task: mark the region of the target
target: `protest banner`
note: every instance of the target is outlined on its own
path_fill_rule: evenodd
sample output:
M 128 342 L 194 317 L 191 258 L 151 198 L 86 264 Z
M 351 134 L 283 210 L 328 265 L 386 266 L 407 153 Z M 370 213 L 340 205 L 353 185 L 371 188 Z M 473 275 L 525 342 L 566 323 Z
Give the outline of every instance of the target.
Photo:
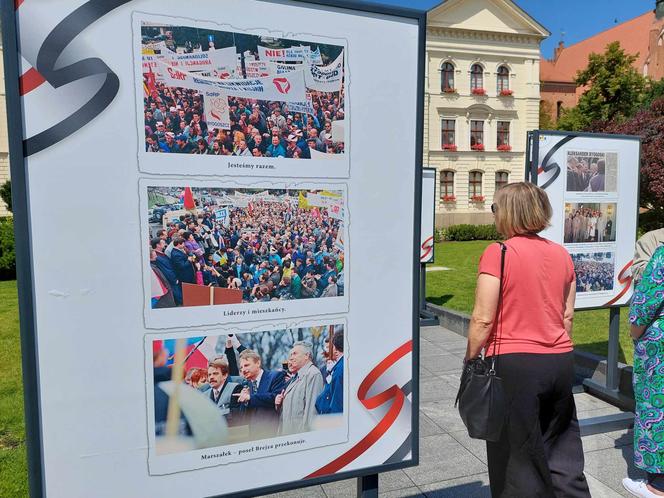
M 310 60 L 311 51 L 310 47 L 300 46 L 301 47 L 278 48 L 267 48 L 262 46 L 258 46 L 259 59 L 263 61 L 297 61 L 304 62 Z
M 342 51 L 335 61 L 326 66 L 317 66 L 313 64 L 291 64 L 279 62 L 269 62 L 272 74 L 280 75 L 300 70 L 304 70 L 307 89 L 325 92 L 337 92 L 341 91 L 343 78 L 344 55 Z
M 163 65 L 164 81 L 167 86 L 194 89 L 200 91 L 218 90 L 232 96 L 289 102 L 306 102 L 304 74 L 303 70 L 276 77 L 246 79 L 242 80 L 224 80 L 196 75 L 192 73 Z
M 216 78 L 225 79 L 234 77 L 236 65 L 236 48 L 233 46 L 225 48 L 212 50 L 204 52 L 184 53 L 173 53 L 169 51 L 163 55 L 162 60 L 174 68 L 182 71 L 193 72 L 205 72 Z
M 271 68 L 269 62 L 263 61 L 247 61 L 245 58 L 245 72 L 247 78 L 262 78 L 267 77 L 272 75 Z
M 215 91 L 204 91 L 204 105 L 206 120 L 208 127 L 215 129 L 229 130 L 231 127 L 228 101 L 228 97 L 226 93 Z
M 230 213 L 228 208 L 223 208 L 221 209 L 217 209 L 215 212 L 216 219 L 218 220 L 226 227 L 230 226 Z

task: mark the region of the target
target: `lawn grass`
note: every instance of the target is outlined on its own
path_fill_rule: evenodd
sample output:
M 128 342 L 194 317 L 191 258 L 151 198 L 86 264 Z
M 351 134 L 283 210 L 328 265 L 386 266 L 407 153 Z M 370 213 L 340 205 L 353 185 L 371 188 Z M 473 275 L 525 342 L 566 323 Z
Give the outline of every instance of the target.
M 23 396 L 19 331 L 18 305 L 16 281 L 0 282 L 0 497 L 28 497 L 27 468 L 23 408 Z
M 467 313 L 472 312 L 479 259 L 484 249 L 492 242 L 488 241 L 472 241 L 468 242 L 444 242 L 435 244 L 435 262 L 431 266 L 442 266 L 451 269 L 447 271 L 427 271 L 427 301 L 459 311 Z M 606 356 L 608 349 L 609 310 L 594 310 L 575 312 L 573 335 L 575 345 L 578 349 Z M 623 309 L 621 313 L 621 325 L 619 361 L 632 365 L 633 345 L 628 333 L 627 310 Z

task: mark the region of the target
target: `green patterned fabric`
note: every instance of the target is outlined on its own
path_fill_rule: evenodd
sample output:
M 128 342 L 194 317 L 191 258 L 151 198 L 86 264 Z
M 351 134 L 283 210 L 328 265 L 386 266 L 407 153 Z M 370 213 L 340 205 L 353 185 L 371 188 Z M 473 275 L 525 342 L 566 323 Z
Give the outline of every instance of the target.
M 635 343 L 634 354 L 633 383 L 636 406 L 634 434 L 635 465 L 649 473 L 664 474 L 664 316 L 660 315 Z M 658 307 L 664 299 L 664 246 L 660 246 L 654 253 L 647 266 L 641 281 L 635 291 L 630 308 L 629 319 L 633 325 L 647 326 L 653 319 Z

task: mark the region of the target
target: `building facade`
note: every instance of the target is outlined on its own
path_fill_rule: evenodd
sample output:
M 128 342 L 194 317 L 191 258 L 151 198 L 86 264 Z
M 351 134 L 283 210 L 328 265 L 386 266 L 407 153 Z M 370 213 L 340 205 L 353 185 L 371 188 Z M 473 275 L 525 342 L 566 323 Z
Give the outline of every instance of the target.
M 654 4 L 655 9 L 613 27 L 567 47 L 561 41 L 555 50 L 553 59 L 548 60 L 543 58 L 540 65 L 541 94 L 542 104 L 556 123 L 563 110 L 576 106 L 580 97 L 585 91 L 585 87 L 577 87 L 575 80 L 577 72 L 587 67 L 590 53 L 604 53 L 609 43 L 618 41 L 627 54 L 636 56 L 633 66 L 638 72 L 655 80 L 659 80 L 664 77 L 664 0 L 657 0 Z
M 539 127 L 539 82 L 540 42 L 549 35 L 548 31 L 512 2 L 507 0 L 448 0 L 431 11 L 428 17 L 425 91 L 424 166 L 437 169 L 436 210 L 436 227 L 465 223 L 479 224 L 492 222 L 491 207 L 495 191 L 505 184 L 523 180 L 525 168 L 526 132 Z

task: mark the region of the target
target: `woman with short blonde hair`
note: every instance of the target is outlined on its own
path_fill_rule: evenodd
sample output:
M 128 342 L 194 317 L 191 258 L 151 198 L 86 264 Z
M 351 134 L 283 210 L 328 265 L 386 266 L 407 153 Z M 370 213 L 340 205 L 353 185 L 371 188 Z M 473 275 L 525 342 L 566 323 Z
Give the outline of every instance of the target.
M 496 374 L 503 379 L 508 409 L 508 416 L 499 442 L 486 442 L 492 497 L 528 497 L 532 496 L 578 498 L 591 497 L 583 472 L 584 460 L 572 389 L 574 378 L 573 346 L 571 336 L 576 287 L 573 261 L 564 247 L 537 235 L 550 224 L 552 209 L 546 193 L 535 185 L 523 182 L 507 185 L 497 192 L 492 206 L 498 231 L 505 236 L 504 265 L 501 265 L 501 244 L 490 244 L 480 259 L 475 304 L 469 329 L 466 361 L 479 357 L 483 349 L 486 355 L 496 355 Z

